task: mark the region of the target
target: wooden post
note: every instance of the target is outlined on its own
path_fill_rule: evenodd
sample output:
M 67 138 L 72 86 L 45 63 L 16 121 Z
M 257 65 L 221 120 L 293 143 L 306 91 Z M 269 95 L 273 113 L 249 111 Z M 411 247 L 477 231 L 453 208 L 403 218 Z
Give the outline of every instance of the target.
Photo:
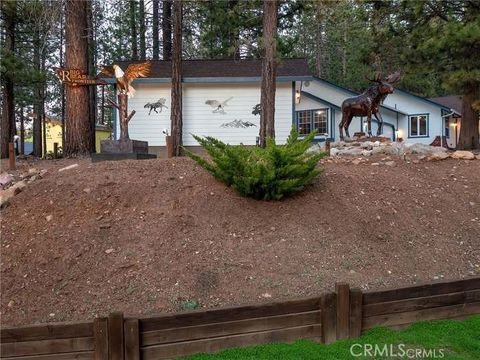
M 118 97 L 118 103 L 120 122 L 120 139 L 129 139 L 128 126 L 128 95 L 126 94 L 119 94 Z
M 95 360 L 108 360 L 109 349 L 108 328 L 108 318 L 94 318 L 94 355 Z
M 53 153 L 54 159 L 57 159 L 58 157 L 58 144 L 56 141 L 53 145 Z
M 329 155 L 330 157 L 331 143 L 330 139 L 326 139 L 325 144 L 325 151 L 328 157 Z
M 326 344 L 336 341 L 336 293 L 327 293 L 322 296 L 321 301 L 321 311 L 322 321 L 321 325 L 322 333 L 322 341 Z
M 337 340 L 349 338 L 350 314 L 350 294 L 349 285 L 345 283 L 336 283 L 337 305 L 337 314 L 336 318 L 337 324 Z
M 140 360 L 140 343 L 139 326 L 138 319 L 126 319 L 124 323 L 125 350 L 125 360 Z
M 15 162 L 15 155 L 14 144 L 15 143 L 11 142 L 9 144 L 9 168 L 10 170 L 14 170 L 16 169 Z
M 171 135 L 167 135 L 165 138 L 166 142 L 166 150 L 167 158 L 172 158 L 174 155 L 173 140 Z
M 123 313 L 119 312 L 115 312 L 108 315 L 108 337 L 109 359 L 112 360 L 124 360 L 124 328 Z
M 350 325 L 349 338 L 355 338 L 360 337 L 362 329 L 362 315 L 363 295 L 360 289 L 355 288 L 350 290 Z

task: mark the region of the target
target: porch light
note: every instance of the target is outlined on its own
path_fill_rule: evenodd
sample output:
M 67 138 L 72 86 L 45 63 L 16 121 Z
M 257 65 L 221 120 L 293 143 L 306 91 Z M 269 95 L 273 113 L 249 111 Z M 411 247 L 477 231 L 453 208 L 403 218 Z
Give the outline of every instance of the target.
M 295 104 L 299 104 L 301 99 L 301 95 L 299 90 L 296 90 L 295 97 Z

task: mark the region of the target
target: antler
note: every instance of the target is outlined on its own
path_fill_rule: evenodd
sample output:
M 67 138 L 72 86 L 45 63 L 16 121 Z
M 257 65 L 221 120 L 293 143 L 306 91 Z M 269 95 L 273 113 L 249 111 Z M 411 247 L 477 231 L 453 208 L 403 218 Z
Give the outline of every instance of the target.
M 400 71 L 397 71 L 391 74 L 386 77 L 385 81 L 391 84 L 393 84 L 401 80 L 401 75 Z
M 373 79 L 371 79 L 365 75 L 364 74 L 365 79 L 371 82 L 381 82 L 382 80 L 382 76 L 381 72 L 377 71 L 376 71 L 374 76 Z

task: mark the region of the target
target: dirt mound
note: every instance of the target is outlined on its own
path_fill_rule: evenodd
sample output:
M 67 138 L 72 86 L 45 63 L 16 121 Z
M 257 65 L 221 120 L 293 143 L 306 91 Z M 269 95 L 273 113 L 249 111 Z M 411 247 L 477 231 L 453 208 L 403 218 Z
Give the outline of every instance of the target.
M 2 212 L 1 307 L 3 324 L 9 324 L 86 319 L 116 310 L 131 314 L 171 311 L 198 302 L 203 308 L 317 294 L 325 289 L 331 289 L 336 281 L 345 281 L 365 289 L 446 278 L 460 278 L 480 273 L 480 167 L 478 163 L 450 160 L 434 163 L 391 161 L 388 166 L 373 158 L 357 165 L 349 163 L 325 163 L 326 171 L 302 194 L 280 202 L 262 202 L 244 198 L 214 180 L 211 176 L 188 159 L 109 162 L 92 164 L 87 160 L 78 161 L 79 167 L 61 172 L 57 170 L 73 161 L 39 162 L 34 166 L 50 170 L 17 195 Z

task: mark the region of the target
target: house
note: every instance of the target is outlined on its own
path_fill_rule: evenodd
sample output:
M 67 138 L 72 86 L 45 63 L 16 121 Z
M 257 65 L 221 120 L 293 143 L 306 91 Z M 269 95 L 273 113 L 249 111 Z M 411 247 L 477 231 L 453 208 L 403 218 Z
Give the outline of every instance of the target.
M 54 118 L 50 117 L 46 117 L 45 123 L 46 135 L 46 153 L 53 153 L 54 149 L 54 143 L 58 143 L 58 147 L 62 147 L 62 124 L 61 120 Z M 110 139 L 112 131 L 108 126 L 100 125 L 96 125 L 95 135 L 96 141 L 96 152 L 100 152 L 100 141 L 103 140 Z M 31 154 L 33 151 L 33 140 L 32 136 L 25 139 L 25 149 L 24 147 L 25 154 Z M 42 127 L 42 140 L 43 138 L 43 125 Z
M 459 133 L 461 124 L 462 97 L 462 96 L 453 95 L 447 96 L 431 98 L 429 99 L 434 102 L 450 108 L 452 110 L 445 117 L 445 133 L 447 141 L 448 146 L 454 148 L 457 146 Z
M 192 135 L 212 136 L 230 144 L 256 145 L 259 130 L 261 75 L 261 60 L 248 59 L 244 60 L 183 60 L 183 144 L 188 147 L 198 146 Z M 321 142 L 327 139 L 338 140 L 338 126 L 341 120 L 341 104 L 347 98 L 358 93 L 311 75 L 306 59 L 282 59 L 277 71 L 275 110 L 275 127 L 277 143 L 284 143 L 292 126 L 297 126 L 302 136 L 314 129 L 319 130 L 315 140 Z M 400 138 L 407 142 L 431 144 L 437 137 L 443 140 L 450 135 L 448 117 L 453 111 L 446 105 L 396 89 L 394 93 L 389 95 L 381 106 L 381 113 L 384 120 L 384 134 L 393 140 Z M 135 80 L 133 84 L 136 90 L 135 96 L 129 100 L 129 111 L 135 109 L 136 113 L 129 123 L 129 132 L 132 139 L 148 141 L 151 153 L 160 153 L 165 145 L 164 129 L 170 130 L 171 61 L 152 61 L 152 68 L 149 77 Z M 366 131 L 366 118 L 357 118 L 352 121 L 349 132 Z M 118 113 L 114 117 L 114 136 L 118 139 L 119 131 Z M 116 62 L 123 70 L 132 62 Z M 372 131 L 377 132 L 376 120 L 372 118 Z M 106 78 L 107 82 L 114 84 L 116 79 Z

